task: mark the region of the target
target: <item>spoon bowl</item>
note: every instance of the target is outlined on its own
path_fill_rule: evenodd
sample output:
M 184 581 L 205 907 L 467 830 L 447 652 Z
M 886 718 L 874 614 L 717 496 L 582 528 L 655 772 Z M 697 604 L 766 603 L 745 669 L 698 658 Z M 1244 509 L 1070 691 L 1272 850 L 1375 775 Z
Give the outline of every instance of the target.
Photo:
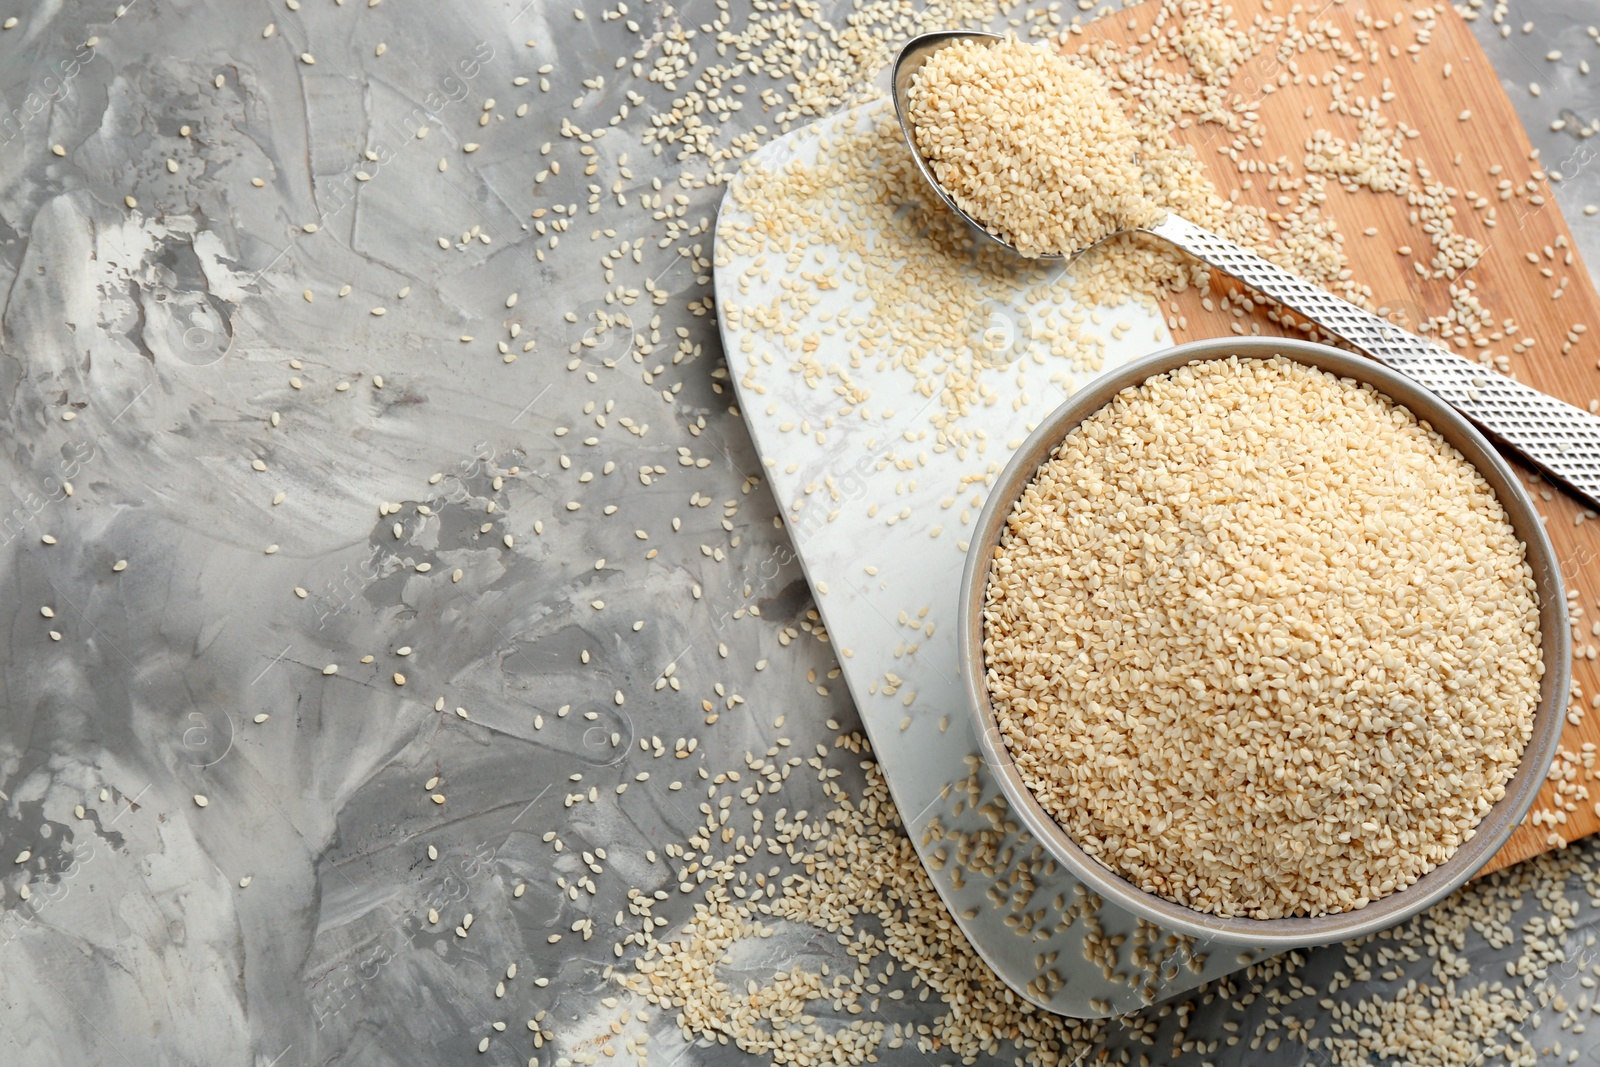
M 909 96 L 913 79 L 927 61 L 940 49 L 961 40 L 997 42 L 1004 39 L 1000 35 L 982 31 L 936 31 L 915 36 L 902 47 L 892 67 L 892 96 L 899 125 L 916 167 L 936 196 L 969 225 L 981 238 L 1021 256 L 1014 245 L 991 231 L 960 206 L 938 179 L 916 142 L 909 110 Z M 1036 257 L 1045 261 L 1066 261 L 1069 257 L 1060 255 Z
M 964 209 L 943 186 L 916 142 L 909 110 L 909 98 L 912 81 L 925 63 L 940 49 L 961 40 L 997 42 L 1005 39 L 1001 35 L 984 31 L 934 31 L 912 38 L 901 49 L 892 67 L 892 96 L 898 123 L 917 170 L 937 197 L 962 219 L 983 240 L 999 246 L 1018 256 L 1022 255 L 1011 242 L 995 233 Z M 1044 254 L 1027 258 L 1046 263 L 1070 263 L 1095 247 L 1123 234 L 1134 232 L 1139 228 L 1129 228 L 1112 232 L 1089 245 L 1070 254 Z

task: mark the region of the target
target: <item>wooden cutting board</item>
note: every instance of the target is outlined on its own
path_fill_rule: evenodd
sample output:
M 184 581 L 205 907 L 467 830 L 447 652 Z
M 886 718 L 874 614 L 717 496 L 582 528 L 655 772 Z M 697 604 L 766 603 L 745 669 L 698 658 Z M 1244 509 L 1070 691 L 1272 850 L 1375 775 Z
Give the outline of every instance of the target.
M 1266 55 L 1245 62 L 1227 90 L 1233 109 L 1255 111 L 1265 125 L 1259 143 L 1234 147 L 1234 137 L 1212 123 L 1178 130 L 1179 139 L 1195 148 L 1221 195 L 1272 211 L 1281 210 L 1264 165 L 1283 157 L 1302 174 L 1307 141 L 1319 129 L 1355 141 L 1356 119 L 1329 111 L 1330 90 L 1310 83 L 1340 64 L 1346 85 L 1360 72 L 1354 92 L 1393 93 L 1380 104 L 1389 121 L 1419 131 L 1404 147 L 1409 158 L 1425 163 L 1435 181 L 1457 189 L 1455 226 L 1488 249 L 1454 284 L 1471 279 L 1477 297 L 1497 325 L 1514 318 L 1518 332 L 1488 344 L 1488 352 L 1509 357 L 1509 370 L 1517 379 L 1582 407 L 1600 406 L 1600 300 L 1509 99 L 1470 29 L 1449 5 L 1396 0 L 1377 5 L 1338 1 L 1309 8 L 1315 21 L 1338 31 L 1325 37 L 1358 46 L 1344 57 L 1333 47 L 1296 54 L 1300 85 L 1285 65 Z M 1362 189 L 1348 191 L 1331 179 L 1322 212 L 1336 219 L 1354 281 L 1367 286 L 1376 308 L 1408 327 L 1451 310 L 1451 279 L 1419 276 L 1413 263 L 1429 264 L 1433 248 L 1404 197 Z M 1587 709 L 1591 694 L 1600 694 L 1600 638 L 1590 631 L 1600 620 L 1600 521 L 1582 521 L 1584 508 L 1573 498 L 1540 481 L 1531 467 L 1517 463 L 1545 517 L 1569 590 L 1574 590 L 1574 704 Z M 1600 829 L 1590 785 L 1594 772 L 1583 767 L 1584 744 L 1600 744 L 1600 709 L 1565 728 L 1561 748 L 1571 756 L 1564 825 L 1521 826 L 1484 872 L 1506 866 Z M 1260 310 L 1241 319 L 1228 312 L 1207 310 L 1193 289 L 1163 304 L 1178 342 L 1235 332 L 1285 333 Z M 1068 39 L 1065 51 L 1102 38 L 1131 46 L 1147 34 L 1160 9 L 1152 1 L 1096 20 Z M 1232 7 L 1240 23 L 1290 14 L 1285 0 L 1243 0 Z M 1554 778 L 1545 784 L 1533 812 L 1562 810 Z M 1230 148 L 1242 160 L 1261 161 L 1261 173 L 1241 173 Z M 1481 197 L 1495 208 L 1493 226 Z M 1295 5 L 1302 26 L 1310 13 Z M 1503 180 L 1512 194 L 1501 200 Z M 1476 356 L 1484 349 L 1455 349 Z

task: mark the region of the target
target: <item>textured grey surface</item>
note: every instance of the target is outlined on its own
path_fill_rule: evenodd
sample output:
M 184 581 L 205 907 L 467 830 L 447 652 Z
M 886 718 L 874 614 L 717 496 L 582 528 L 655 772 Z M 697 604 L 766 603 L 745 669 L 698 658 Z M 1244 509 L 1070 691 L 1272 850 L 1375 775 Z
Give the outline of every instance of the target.
M 685 309 L 708 291 L 687 250 L 709 234 L 670 235 L 637 201 L 654 174 L 687 198 L 685 224 L 711 217 L 720 189 L 671 185 L 685 165 L 641 147 L 639 134 L 678 92 L 621 77 L 609 65 L 663 26 L 643 3 L 643 29 L 542 3 L 423 5 L 134 3 L 126 7 L 41 4 L 0 35 L 0 379 L 5 391 L 0 546 L 7 605 L 0 678 L 0 1062 L 23 1064 L 523 1064 L 532 1051 L 524 1021 L 542 1009 L 562 1051 L 590 1047 L 617 912 L 629 887 L 671 887 L 674 870 L 642 858 L 700 823 L 697 766 L 716 774 L 786 737 L 802 752 L 854 715 L 840 686 L 824 697 L 806 676 L 833 668 L 831 648 L 800 632 L 810 600 L 763 486 L 744 430 L 712 375 L 720 360 L 712 321 Z M 1545 159 L 1565 174 L 1557 193 L 1590 265 L 1600 261 L 1600 229 L 1580 209 L 1600 199 L 1592 142 L 1547 127 L 1564 112 L 1593 122 L 1593 91 L 1572 60 L 1593 55 L 1590 0 L 1539 5 L 1533 34 L 1478 27 Z M 647 99 L 595 146 L 604 165 L 592 180 L 561 118 L 603 127 L 631 88 Z M 667 1019 L 648 1024 L 651 1062 L 710 1062 L 740 1055 L 717 1046 L 688 1052 Z M 629 203 L 588 215 L 589 180 L 616 181 L 627 153 Z M 559 249 L 532 231 L 532 210 L 577 205 Z M 596 844 L 608 850 L 595 894 L 563 895 Z M 691 759 L 649 759 L 636 741 L 701 737 Z M 747 701 L 707 727 L 701 707 L 719 685 Z M 637 237 L 642 251 L 603 280 L 600 256 Z M 659 311 L 660 340 L 635 363 L 636 338 Z M 551 91 L 511 84 L 552 62 Z M 617 284 L 642 291 L 633 306 L 605 302 Z M 674 893 L 661 911 L 673 921 L 693 899 Z M 436 774 L 447 803 L 431 804 L 422 782 Z M 750 96 L 730 125 L 762 121 Z M 497 999 L 495 982 L 513 960 L 520 974 Z M 796 774 L 785 798 L 802 807 L 808 785 Z M 713 17 L 711 3 L 693 3 L 683 25 Z M 672 662 L 682 689 L 652 688 Z M 597 932 L 586 942 L 570 926 L 589 915 Z M 467 910 L 477 919 L 464 939 L 450 932 Z M 606 803 L 563 803 L 593 786 Z M 671 295 L 653 308 L 645 278 Z M 908 1048 L 882 1062 L 924 1063 Z M 456 246 L 475 226 L 493 239 Z M 632 325 L 599 329 L 596 311 Z

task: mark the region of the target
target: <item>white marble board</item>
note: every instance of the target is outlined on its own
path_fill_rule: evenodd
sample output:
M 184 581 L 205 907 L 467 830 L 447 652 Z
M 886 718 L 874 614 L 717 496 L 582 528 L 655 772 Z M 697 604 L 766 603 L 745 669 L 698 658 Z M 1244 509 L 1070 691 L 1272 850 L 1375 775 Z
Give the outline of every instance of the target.
M 982 478 L 953 493 L 962 478 L 997 472 L 1040 420 L 1096 372 L 1073 370 L 1029 335 L 1040 308 L 1020 286 L 1011 302 L 988 303 L 966 332 L 1011 361 L 994 379 L 999 395 L 961 416 L 962 429 L 986 440 L 984 455 L 934 447 L 929 422 L 938 402 L 915 391 L 915 378 L 884 359 L 851 370 L 877 419 L 839 419 L 839 399 L 829 385 L 791 369 L 799 337 L 820 338 L 816 363 L 848 360 L 850 325 L 893 314 L 845 285 L 821 294 L 785 339 L 757 327 L 755 312 L 783 296 L 785 237 L 766 236 L 764 250 L 753 255 L 747 238 L 769 230 L 739 204 L 738 191 L 749 172 L 732 181 L 719 215 L 715 282 L 725 350 L 741 406 L 847 681 L 906 827 L 939 891 L 974 947 L 1007 984 L 1040 1007 L 1079 1018 L 1128 1012 L 1239 968 L 1250 957 L 1234 947 L 1189 942 L 1139 925 L 1131 915 L 1087 897 L 1079 884 L 990 806 L 998 791 L 984 772 L 961 685 L 954 620 L 968 534 L 987 488 Z M 1104 327 L 1104 370 L 1173 344 L 1165 324 L 1154 310 L 1127 305 L 1102 313 L 1083 308 L 1085 318 Z M 791 132 L 754 155 L 749 166 L 809 165 L 829 135 L 875 122 L 891 104 L 880 100 Z M 983 831 L 1000 844 L 999 878 L 975 878 L 951 859 L 961 850 L 952 833 Z M 840 267 L 848 249 L 807 249 L 807 265 L 819 271 Z M 1121 950 L 1105 948 L 1116 934 L 1128 935 Z

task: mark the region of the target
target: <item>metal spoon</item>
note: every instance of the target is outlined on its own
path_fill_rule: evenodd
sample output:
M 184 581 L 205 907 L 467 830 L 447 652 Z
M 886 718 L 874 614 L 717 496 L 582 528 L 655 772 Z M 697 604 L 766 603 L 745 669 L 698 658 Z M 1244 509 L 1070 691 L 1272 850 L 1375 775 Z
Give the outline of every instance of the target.
M 1144 232 L 1162 239 L 1286 307 L 1428 389 L 1494 437 L 1594 506 L 1600 509 L 1600 418 L 1422 339 L 1269 262 L 1252 251 L 1171 213 L 1158 223 L 1109 235 L 1096 245 L 1121 233 Z M 908 116 L 908 95 L 913 76 L 935 51 L 959 39 L 1001 40 L 997 34 L 943 30 L 914 37 L 901 50 L 892 69 L 893 98 L 899 123 L 918 169 L 941 200 L 987 239 L 1014 251 L 1014 247 L 963 210 L 940 184 L 915 142 Z M 1052 260 L 1076 260 L 1088 247 L 1067 256 L 1037 257 Z

